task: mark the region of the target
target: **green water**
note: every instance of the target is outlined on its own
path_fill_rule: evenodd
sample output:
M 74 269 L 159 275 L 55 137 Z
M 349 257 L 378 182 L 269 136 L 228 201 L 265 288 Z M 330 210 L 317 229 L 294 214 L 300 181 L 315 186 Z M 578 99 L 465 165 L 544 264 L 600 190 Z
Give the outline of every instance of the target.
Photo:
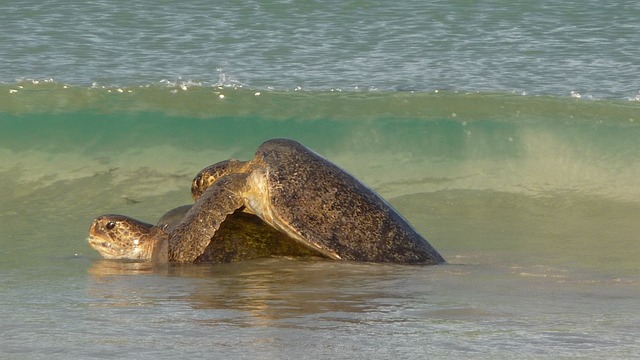
M 638 355 L 637 297 L 640 292 L 640 274 L 637 266 L 640 202 L 638 155 L 640 151 L 637 103 L 485 94 L 427 93 L 294 93 L 199 87 L 175 92 L 170 88 L 70 89 L 58 84 L 25 84 L 15 92 L 1 91 L 0 102 L 5 110 L 0 116 L 0 188 L 2 321 L 3 355 L 11 358 L 70 357 L 166 357 L 217 354 L 235 357 L 304 357 L 308 355 L 339 357 L 347 352 L 358 358 L 397 354 L 412 357 L 482 356 L 487 357 L 626 357 Z M 275 136 L 295 138 L 346 169 L 387 198 L 450 263 L 442 266 L 418 267 L 268 260 L 229 265 L 161 267 L 101 260 L 85 241 L 91 220 L 102 213 L 121 213 L 154 223 L 169 208 L 190 202 L 189 183 L 198 169 L 226 158 L 249 159 L 262 141 Z

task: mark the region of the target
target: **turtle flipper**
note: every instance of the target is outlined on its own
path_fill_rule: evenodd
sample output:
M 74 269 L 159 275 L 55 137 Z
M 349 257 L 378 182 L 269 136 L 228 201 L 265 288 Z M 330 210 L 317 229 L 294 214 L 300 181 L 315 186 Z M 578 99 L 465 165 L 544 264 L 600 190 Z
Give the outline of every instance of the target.
M 170 210 L 161 217 L 158 221 L 156 225 L 159 228 L 168 233 L 172 233 L 175 227 L 181 223 L 186 216 L 187 212 L 190 210 L 193 205 L 189 204 L 190 205 L 183 205 Z
M 213 236 L 227 216 L 244 205 L 244 199 L 242 195 L 247 184 L 247 174 L 229 174 L 219 179 L 206 190 L 187 213 L 184 219 L 173 231 L 169 240 L 169 261 L 178 262 L 192 262 L 201 255 L 209 244 Z

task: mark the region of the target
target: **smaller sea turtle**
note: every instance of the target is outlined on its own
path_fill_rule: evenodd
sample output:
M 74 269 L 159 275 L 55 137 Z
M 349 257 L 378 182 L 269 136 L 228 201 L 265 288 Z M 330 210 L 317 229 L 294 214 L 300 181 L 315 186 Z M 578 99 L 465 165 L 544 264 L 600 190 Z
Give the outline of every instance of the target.
M 306 257 L 319 255 L 308 248 L 289 238 L 284 234 L 267 225 L 256 216 L 238 211 L 228 217 L 214 234 L 212 241 L 193 262 L 224 263 L 265 257 L 276 256 Z M 145 260 L 164 260 L 157 258 L 162 254 L 166 256 L 166 245 L 164 254 L 158 247 L 166 243 L 170 234 L 192 206 L 186 205 L 171 210 L 161 217 L 156 226 L 132 218 L 120 215 L 103 215 L 94 220 L 90 228 L 89 244 L 105 258 L 112 259 Z

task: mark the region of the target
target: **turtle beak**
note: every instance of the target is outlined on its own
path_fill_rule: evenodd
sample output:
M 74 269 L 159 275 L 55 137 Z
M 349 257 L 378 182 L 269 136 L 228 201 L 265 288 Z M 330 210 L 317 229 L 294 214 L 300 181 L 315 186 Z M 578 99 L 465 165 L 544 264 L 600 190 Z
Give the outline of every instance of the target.
M 94 250 L 98 251 L 103 258 L 108 259 L 119 259 L 123 258 L 122 253 L 121 255 L 122 250 L 117 247 L 118 246 L 114 247 L 113 244 L 99 237 L 89 236 L 87 240 L 88 240 L 89 244 Z
M 91 247 L 99 252 L 105 258 L 107 253 L 108 254 L 111 249 L 111 243 L 107 242 L 100 238 L 90 235 L 87 239 L 88 242 Z
M 110 242 L 105 241 L 101 238 L 90 235 L 87 239 L 87 240 L 92 247 L 110 248 L 111 246 Z

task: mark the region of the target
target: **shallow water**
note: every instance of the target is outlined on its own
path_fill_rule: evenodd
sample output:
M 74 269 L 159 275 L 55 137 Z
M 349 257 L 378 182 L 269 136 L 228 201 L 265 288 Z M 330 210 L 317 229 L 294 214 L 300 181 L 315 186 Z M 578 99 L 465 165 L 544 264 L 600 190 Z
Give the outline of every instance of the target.
M 153 222 L 167 209 L 189 201 L 190 176 L 171 167 L 196 167 L 193 151 L 177 149 L 161 154 L 167 162 L 152 162 L 153 155 L 134 146 L 112 151 L 110 160 L 92 161 L 96 156 L 75 150 L 79 157 L 67 164 L 60 155 L 51 168 L 44 167 L 43 153 L 15 149 L 17 164 L 3 171 L 1 279 L 2 354 L 10 358 L 87 358 L 162 358 L 216 354 L 237 358 L 349 357 L 358 359 L 398 356 L 410 358 L 429 357 L 543 358 L 547 357 L 626 358 L 639 355 L 637 301 L 640 290 L 640 276 L 637 265 L 640 204 L 631 190 L 623 200 L 619 191 L 572 192 L 560 189 L 564 183 L 554 183 L 555 190 L 532 195 L 529 188 L 518 193 L 480 188 L 483 180 L 458 183 L 455 178 L 424 178 L 410 166 L 394 167 L 393 177 L 384 170 L 398 159 L 392 153 L 364 166 L 355 154 L 336 152 L 335 157 L 373 184 L 450 262 L 445 265 L 428 267 L 269 259 L 236 264 L 154 267 L 148 264 L 101 260 L 85 241 L 91 218 L 106 212 L 123 213 Z M 113 167 L 134 154 L 141 159 L 122 167 Z M 23 170 L 35 167 L 43 171 L 38 179 Z
M 386 356 L 447 358 L 456 356 L 503 357 L 595 357 L 628 358 L 638 355 L 637 280 L 594 277 L 577 272 L 572 268 L 485 261 L 470 263 L 420 267 L 296 261 L 281 259 L 225 265 L 176 267 L 153 269 L 149 265 L 80 258 L 58 260 L 58 268 L 41 268 L 31 277 L 21 276 L 22 281 L 30 281 L 31 289 L 11 283 L 3 285 L 4 303 L 14 311 L 3 314 L 3 354 L 10 357 L 113 357 L 166 358 L 176 356 L 226 355 L 235 358 L 330 357 L 360 359 Z M 43 280 L 42 271 L 50 273 Z
M 77 96 L 105 96 L 109 89 L 65 89 L 59 84 L 24 84 L 32 90 L 2 95 L 0 103 L 33 105 L 2 114 L 0 185 L 0 219 L 2 226 L 0 264 L 2 356 L 26 358 L 111 357 L 162 358 L 219 354 L 237 358 L 312 357 L 363 358 L 392 356 L 448 358 L 452 357 L 523 358 L 556 357 L 623 358 L 639 355 L 637 301 L 640 290 L 640 273 L 637 265 L 640 204 L 638 125 L 629 120 L 637 108 L 626 103 L 465 94 L 317 94 L 254 93 L 232 88 L 187 90 L 181 99 L 192 104 L 173 113 L 162 98 L 151 101 L 146 90 L 125 91 L 95 104 L 115 104 L 111 109 L 73 103 Z M 145 264 L 102 261 L 85 241 L 91 220 L 102 213 L 122 213 L 153 223 L 168 209 L 190 202 L 189 185 L 194 174 L 204 166 L 231 157 L 248 159 L 263 139 L 275 136 L 294 137 L 345 168 L 386 197 L 449 261 L 447 265 L 427 267 L 318 262 L 271 259 L 231 265 L 151 267 Z M 201 109 L 212 104 L 198 92 L 225 92 L 224 108 L 213 107 L 211 118 Z M 68 104 L 53 112 L 38 111 L 43 93 L 51 102 Z M 490 113 L 474 112 L 477 103 L 501 110 Z M 308 108 L 322 109 L 329 103 L 346 105 L 317 111 L 308 116 Z M 171 88 L 149 89 L 171 99 Z M 381 114 L 367 105 L 375 102 L 388 109 Z M 260 97 L 270 106 L 256 107 L 255 97 Z M 349 109 L 365 109 L 351 118 Z M 279 108 L 289 114 L 278 119 Z
M 180 5 L 151 2 L 98 1 L 81 5 L 58 0 L 0 4 L 0 228 L 0 358 L 161 358 L 223 356 L 230 358 L 632 358 L 640 356 L 638 298 L 640 294 L 640 221 L 640 107 L 638 99 L 640 8 L 636 2 L 540 2 L 533 4 L 486 2 L 310 2 L 228 3 L 218 7 L 199 0 Z M 85 242 L 90 221 L 102 213 L 121 213 L 154 223 L 166 210 L 190 202 L 189 184 L 202 167 L 229 158 L 249 159 L 262 141 L 274 137 L 293 137 L 347 170 L 387 198 L 448 261 L 446 265 L 430 267 L 271 259 L 224 265 L 159 266 L 103 260 Z

